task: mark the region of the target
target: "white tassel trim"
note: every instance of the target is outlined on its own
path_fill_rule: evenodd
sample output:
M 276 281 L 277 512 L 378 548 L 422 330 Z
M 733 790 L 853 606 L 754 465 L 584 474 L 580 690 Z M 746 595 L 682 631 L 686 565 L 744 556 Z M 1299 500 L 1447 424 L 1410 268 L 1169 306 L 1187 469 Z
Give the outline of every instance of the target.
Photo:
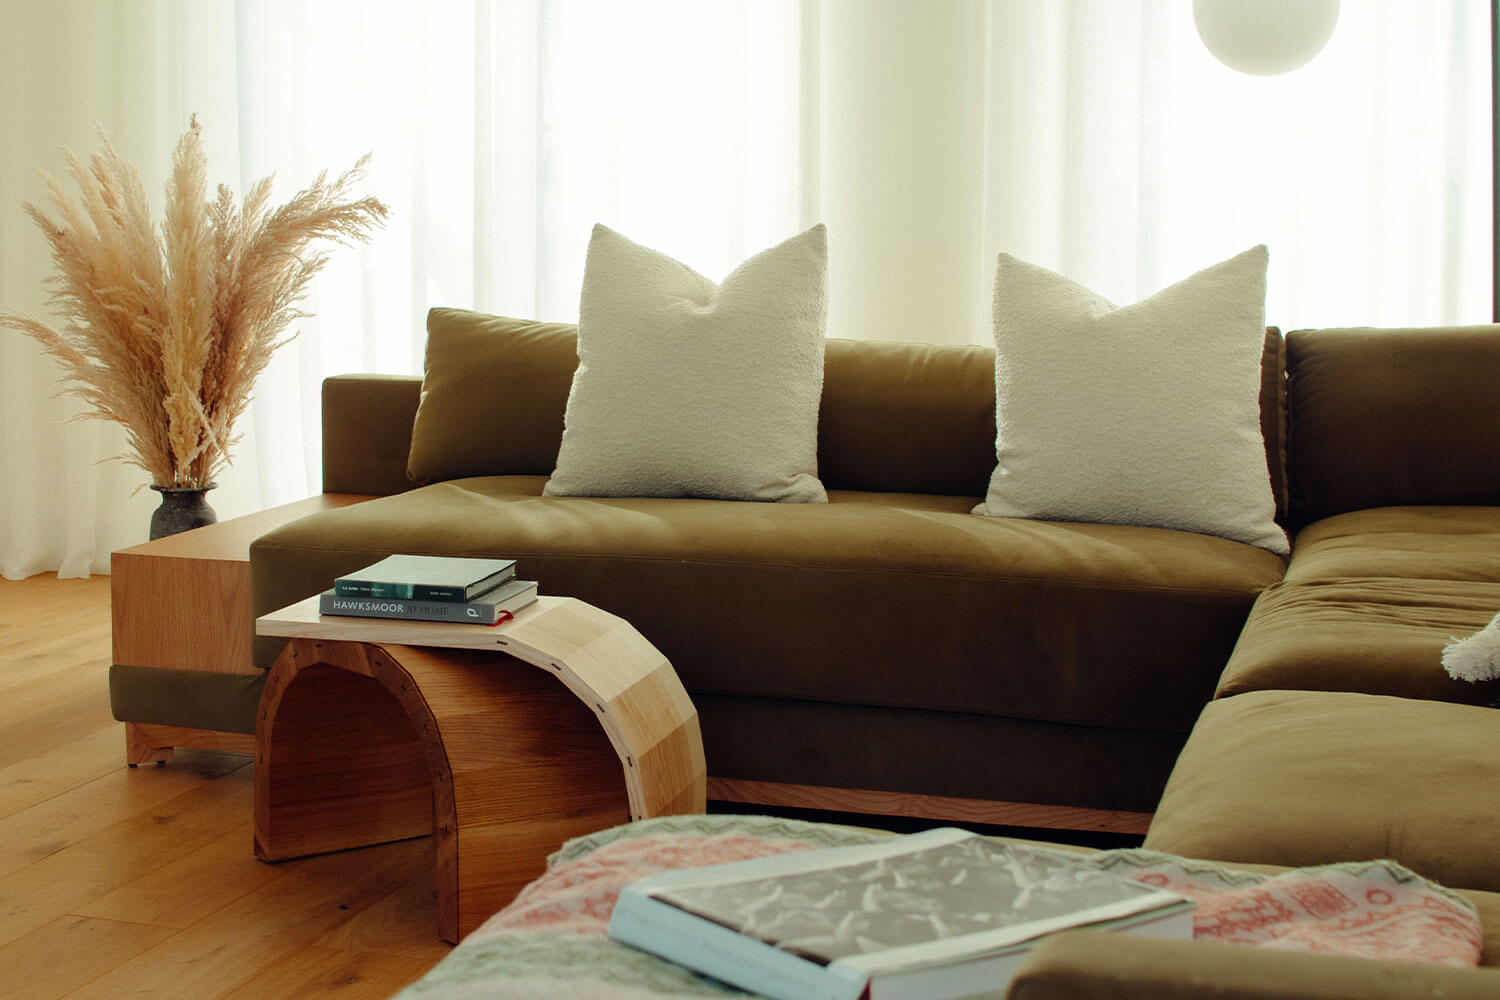
M 1456 679 L 1473 682 L 1500 679 L 1500 614 L 1496 616 L 1486 627 L 1466 638 L 1455 638 L 1442 652 L 1442 664 L 1450 675 Z

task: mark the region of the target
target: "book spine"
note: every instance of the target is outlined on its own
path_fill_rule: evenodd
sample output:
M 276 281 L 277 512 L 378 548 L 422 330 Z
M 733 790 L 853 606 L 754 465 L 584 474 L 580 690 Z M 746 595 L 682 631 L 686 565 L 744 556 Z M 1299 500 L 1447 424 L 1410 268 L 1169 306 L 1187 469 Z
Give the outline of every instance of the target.
M 340 579 L 335 581 L 334 594 L 340 597 L 350 597 L 405 600 L 415 598 L 414 586 L 410 584 Z
M 449 602 L 465 602 L 469 596 L 462 588 L 432 585 L 414 584 L 412 588 L 411 599 L 418 600 Z
M 471 605 L 467 603 L 358 596 L 348 597 L 336 594 L 323 594 L 320 599 L 320 614 L 327 615 L 493 624 L 510 613 L 504 612 L 497 613 L 493 605 Z
M 453 586 L 340 579 L 335 581 L 334 591 L 337 596 L 452 602 L 467 602 L 470 596 L 464 588 Z M 504 583 L 504 579 L 486 583 L 481 592 L 486 592 Z
M 805 959 L 627 888 L 620 894 L 609 924 L 610 937 L 736 986 L 779 1000 L 859 1000 L 864 984 L 829 975 L 822 966 Z

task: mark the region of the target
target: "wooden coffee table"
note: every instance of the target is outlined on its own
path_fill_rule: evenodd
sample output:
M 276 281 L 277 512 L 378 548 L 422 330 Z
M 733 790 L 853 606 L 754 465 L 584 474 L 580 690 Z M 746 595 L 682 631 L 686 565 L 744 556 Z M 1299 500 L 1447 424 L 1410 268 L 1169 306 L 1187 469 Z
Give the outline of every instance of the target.
M 545 870 L 545 857 L 565 840 L 633 819 L 705 811 L 706 770 L 696 710 L 668 661 L 626 621 L 573 598 L 543 597 L 509 623 L 493 626 L 320 616 L 316 597 L 257 619 L 258 634 L 292 639 L 270 671 L 259 708 L 255 738 L 254 827 L 256 856 L 273 861 L 432 834 L 436 841 L 440 935 L 455 943 Z

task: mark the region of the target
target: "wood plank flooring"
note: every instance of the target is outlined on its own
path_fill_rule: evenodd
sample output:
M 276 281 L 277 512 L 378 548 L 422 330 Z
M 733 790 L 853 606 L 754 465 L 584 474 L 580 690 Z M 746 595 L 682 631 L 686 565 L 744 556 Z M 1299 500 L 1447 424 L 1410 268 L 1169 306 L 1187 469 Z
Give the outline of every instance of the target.
M 252 766 L 249 756 L 182 752 L 164 767 L 125 767 L 123 730 L 110 716 L 107 687 L 110 646 L 109 577 L 64 581 L 46 574 L 23 581 L 0 580 L 0 978 L 6 998 L 181 999 L 386 998 L 434 965 L 450 949 L 437 938 L 435 862 L 430 838 L 268 866 L 252 857 Z

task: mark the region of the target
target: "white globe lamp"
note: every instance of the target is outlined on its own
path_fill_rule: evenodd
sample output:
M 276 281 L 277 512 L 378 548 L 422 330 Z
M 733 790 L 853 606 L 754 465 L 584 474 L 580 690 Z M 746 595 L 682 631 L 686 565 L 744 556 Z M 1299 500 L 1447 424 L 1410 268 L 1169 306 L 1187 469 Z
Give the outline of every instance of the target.
M 1286 73 L 1305 65 L 1327 44 L 1337 22 L 1340 0 L 1194 0 L 1193 12 L 1198 34 L 1209 51 L 1221 62 L 1235 70 L 1252 75 L 1269 76 Z

